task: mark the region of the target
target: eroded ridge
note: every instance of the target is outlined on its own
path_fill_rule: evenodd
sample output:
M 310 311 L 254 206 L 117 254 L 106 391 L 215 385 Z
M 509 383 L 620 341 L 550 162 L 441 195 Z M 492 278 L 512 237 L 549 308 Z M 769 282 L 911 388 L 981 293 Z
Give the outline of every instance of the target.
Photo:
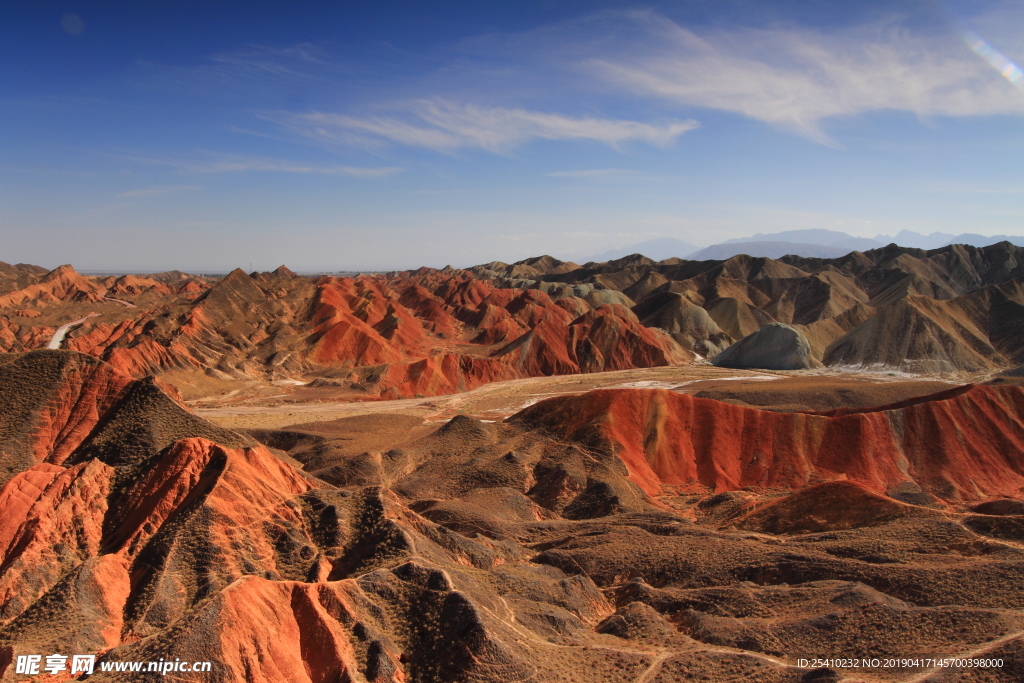
M 554 398 L 494 424 L 463 415 L 380 448 L 354 452 L 346 421 L 241 434 L 198 419 L 152 381 L 133 380 L 90 356 L 52 350 L 5 359 L 0 392 L 32 386 L 23 408 L 1 412 L 7 474 L 0 499 L 0 679 L 19 680 L 12 664 L 20 654 L 97 652 L 103 661 L 211 660 L 211 673 L 182 675 L 184 680 L 251 681 L 764 681 L 1020 681 L 1024 606 L 1018 586 L 1024 571 L 1024 500 L 1021 495 L 1021 388 L 974 386 L 871 409 L 776 413 L 656 390 L 621 389 Z M 819 670 L 799 667 L 801 658 L 950 657 L 980 654 L 1004 661 L 1002 668 L 933 671 L 915 666 Z M 121 680 L 99 670 L 89 680 Z

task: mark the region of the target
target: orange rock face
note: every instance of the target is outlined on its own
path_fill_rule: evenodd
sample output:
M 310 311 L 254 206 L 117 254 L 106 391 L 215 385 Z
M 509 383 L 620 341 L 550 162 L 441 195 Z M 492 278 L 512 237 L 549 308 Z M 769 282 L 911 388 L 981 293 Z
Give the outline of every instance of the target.
M 152 292 L 163 295 L 170 295 L 173 291 L 167 284 L 145 277 L 141 277 L 129 274 L 117 278 L 106 292 L 107 296 L 115 297 L 122 296 L 137 296 L 148 292 Z
M 350 630 L 353 619 L 372 619 L 373 606 L 353 580 L 314 584 L 285 581 L 271 581 L 253 576 L 247 576 L 231 584 L 210 601 L 183 619 L 176 638 L 165 658 L 192 661 L 210 659 L 216 661 L 221 679 L 270 683 L 289 681 L 309 683 L 359 679 L 363 668 L 352 645 Z M 376 649 L 375 657 L 392 666 L 380 666 L 381 674 L 374 679 L 380 683 L 400 683 L 405 680 L 397 666 L 399 654 L 386 646 Z M 148 643 L 143 640 L 134 650 L 145 653 Z
M 283 499 L 306 491 L 310 486 L 296 474 L 262 448 L 239 450 L 223 448 L 205 439 L 195 438 L 176 442 L 154 467 L 146 472 L 121 502 L 114 529 L 106 538 L 107 547 L 114 552 L 124 552 L 131 558 L 166 521 L 180 511 L 181 506 L 200 495 L 216 514 L 226 517 L 227 527 L 237 524 L 242 529 L 254 518 L 261 518 L 281 505 Z M 274 553 L 263 550 L 265 556 L 272 557 Z
M 350 281 L 335 282 L 331 281 L 320 285 L 313 321 L 316 325 L 311 332 L 318 338 L 310 351 L 312 359 L 320 364 L 375 365 L 397 362 L 402 358 L 401 352 L 374 327 L 385 319 L 387 306 L 385 297 L 374 287 L 358 292 Z M 413 332 L 405 335 L 407 341 L 417 342 L 421 340 L 409 337 Z
M 9 295 L 17 298 L 0 306 L 48 297 L 33 291 L 54 290 L 55 301 L 132 298 L 147 305 L 115 306 L 96 321 L 90 319 L 72 329 L 64 339 L 63 347 L 101 358 L 122 373 L 138 378 L 180 370 L 209 372 L 222 379 L 272 379 L 317 374 L 332 368 L 366 369 L 352 377 L 353 391 L 386 398 L 447 393 L 493 381 L 559 373 L 575 373 L 681 363 L 693 358 L 664 333 L 644 327 L 625 306 L 603 306 L 596 310 L 578 297 L 556 299 L 541 290 L 501 287 L 463 271 L 424 270 L 390 276 L 302 278 L 285 269 L 249 275 L 237 269 L 206 291 L 193 279 L 175 290 L 160 280 L 130 276 L 93 281 L 66 268 L 47 274 L 43 281 Z M 40 325 L 31 327 L 0 318 L 0 349 L 18 351 L 46 345 L 56 328 Z M 66 282 L 58 292 L 56 282 Z
M 53 379 L 50 385 L 36 388 L 22 413 L 5 411 L 0 425 L 30 456 L 0 490 L 0 624 L 27 644 L 0 654 L 0 660 L 44 645 L 59 653 L 74 645 L 79 651 L 100 652 L 160 630 L 186 612 L 213 588 L 221 589 L 259 569 L 263 576 L 327 576 L 331 563 L 315 552 L 307 556 L 299 549 L 316 547 L 298 497 L 312 489 L 310 481 L 263 447 L 228 448 L 201 437 L 180 439 L 142 464 L 111 464 L 83 455 L 82 445 L 92 443 L 108 426 L 123 423 L 118 411 L 128 410 L 136 382 L 114 372 L 110 366 L 82 355 L 65 352 L 36 352 L 0 368 L 5 375 L 1 397 L 41 376 Z M 171 402 L 148 419 L 179 424 L 186 412 Z M 61 617 L 40 632 L 37 618 L 26 611 L 35 604 Z M 267 642 L 279 643 L 276 632 L 270 629 Z M 118 456 L 107 448 L 99 457 Z M 272 668 L 268 680 L 281 680 Z M 212 564 L 196 575 L 205 561 Z
M 42 486 L 44 473 L 38 470 L 26 472 L 26 478 L 15 477 L 0 492 L 0 498 L 20 497 L 21 501 L 13 507 L 25 508 L 24 503 L 35 494 L 35 498 L 20 518 L 32 523 L 22 523 L 10 537 L 0 558 L 0 566 L 4 567 L 0 580 L 0 621 L 7 622 L 20 614 L 31 604 L 48 591 L 70 570 L 81 562 L 97 555 L 101 544 L 103 519 L 107 511 L 113 469 L 99 461 L 90 461 L 59 472 Z M 45 475 L 54 474 L 48 470 Z
M 14 538 L 18 535 L 20 525 L 35 504 L 54 480 L 64 469 L 56 465 L 40 464 L 31 467 L 27 470 L 14 476 L 0 491 L 0 507 L 5 513 L 0 524 L 0 551 L 6 553 L 10 547 Z
M 530 407 L 509 420 L 545 428 L 563 436 L 586 440 L 598 439 L 615 450 L 630 472 L 630 478 L 649 494 L 656 495 L 665 487 L 703 486 L 717 491 L 738 490 L 749 486 L 794 489 L 822 480 L 845 478 L 881 494 L 909 481 L 947 501 L 967 501 L 1002 496 L 1019 497 L 1024 491 L 1024 391 L 1016 387 L 969 385 L 923 399 L 867 410 L 842 410 L 829 413 L 774 413 L 658 390 L 604 390 L 578 396 L 552 398 Z
M 487 283 L 463 277 L 430 273 L 413 278 L 392 281 L 323 278 L 319 283 L 313 318 L 313 345 L 309 358 L 320 364 L 367 365 L 390 365 L 378 386 L 382 397 L 427 396 L 474 388 L 486 382 L 542 375 L 569 374 L 683 363 L 693 358 L 665 335 L 642 326 L 627 308 L 607 305 L 574 318 L 570 310 L 538 290 L 497 289 Z M 479 347 L 479 351 L 471 352 L 468 345 Z

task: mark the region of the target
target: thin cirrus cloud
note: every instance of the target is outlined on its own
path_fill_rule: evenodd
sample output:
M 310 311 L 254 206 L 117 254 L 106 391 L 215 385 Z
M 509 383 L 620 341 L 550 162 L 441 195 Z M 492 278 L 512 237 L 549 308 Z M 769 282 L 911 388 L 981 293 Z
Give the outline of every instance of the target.
M 180 166 L 183 171 L 195 173 L 214 173 L 255 171 L 329 175 L 342 175 L 365 179 L 380 178 L 398 173 L 405 169 L 395 167 L 367 168 L 344 166 L 317 166 L 294 162 L 253 157 L 232 157 L 224 159 L 193 163 Z
M 141 89 L 204 94 L 231 92 L 236 95 L 247 93 L 256 97 L 280 96 L 284 93 L 293 93 L 304 88 L 321 87 L 335 70 L 328 55 L 320 48 L 307 42 L 281 47 L 252 45 L 213 54 L 203 64 L 188 67 L 168 65 L 141 60 L 137 63 L 143 68 L 144 78 L 138 79 L 135 84 Z
M 695 120 L 676 120 L 655 124 L 628 120 L 586 117 L 579 118 L 518 108 L 486 107 L 470 104 L 458 104 L 440 98 L 413 102 L 403 116 L 357 116 L 324 112 L 263 114 L 265 119 L 275 122 L 303 135 L 323 142 L 370 145 L 388 142 L 449 152 L 462 148 L 477 148 L 501 154 L 532 140 L 591 141 L 617 148 L 628 142 L 641 142 L 663 148 L 673 143 L 678 136 L 699 126 Z
M 831 141 L 821 126 L 826 119 L 883 110 L 907 111 L 919 116 L 967 116 L 1024 113 L 1023 94 L 995 74 L 953 35 L 924 35 L 893 25 L 858 26 L 827 34 L 815 29 L 732 29 L 699 34 L 651 12 L 632 12 L 614 48 L 601 54 L 588 54 L 580 63 L 594 78 L 637 95 L 652 97 L 678 104 L 738 113 L 795 132 L 825 144 Z
M 117 154 L 113 156 L 144 165 L 170 167 L 181 173 L 207 174 L 241 172 L 270 172 L 321 175 L 338 175 L 364 179 L 384 178 L 402 172 L 404 168 L 392 167 L 367 168 L 340 165 L 322 166 L 293 161 L 263 157 L 206 153 L 207 158 L 198 160 L 166 157 L 158 157 L 136 154 Z M 194 189 L 188 186 L 155 186 L 118 196 L 141 196 L 183 189 Z
M 266 74 L 288 78 L 295 77 L 310 79 L 315 77 L 308 71 L 308 67 L 319 67 L 325 64 L 324 56 L 316 46 L 308 43 L 301 43 L 290 47 L 278 48 L 255 45 L 244 49 L 219 53 L 212 57 L 213 65 L 207 69 L 224 77 L 229 77 L 237 79 Z
M 957 31 L 914 30 L 894 20 L 827 30 L 811 27 L 690 29 L 652 11 L 599 13 L 580 20 L 514 36 L 480 39 L 472 48 L 485 64 L 500 56 L 521 82 L 552 83 L 560 93 L 572 91 L 582 98 L 612 98 L 621 103 L 625 94 L 667 104 L 665 120 L 657 121 L 572 116 L 529 108 L 458 103 L 461 98 L 428 97 L 411 101 L 401 112 L 361 115 L 325 111 L 264 113 L 261 117 L 321 143 L 369 146 L 391 143 L 449 152 L 470 147 L 503 154 L 531 140 L 593 141 L 616 148 L 633 141 L 664 148 L 699 124 L 690 117 L 699 109 L 725 111 L 753 118 L 824 144 L 833 144 L 824 127 L 828 120 L 881 111 L 903 111 L 923 118 L 938 116 L 962 117 L 1001 114 L 1024 115 L 1024 92 L 1003 78 L 965 44 Z M 488 100 L 488 75 L 468 70 L 459 72 L 479 102 Z

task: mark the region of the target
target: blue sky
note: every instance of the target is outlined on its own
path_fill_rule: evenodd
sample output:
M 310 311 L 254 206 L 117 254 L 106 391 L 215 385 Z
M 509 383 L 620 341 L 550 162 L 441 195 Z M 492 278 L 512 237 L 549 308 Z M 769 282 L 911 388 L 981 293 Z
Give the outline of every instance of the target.
M 237 266 L 268 269 L 284 263 L 297 270 L 385 269 L 516 260 L 541 253 L 576 259 L 661 236 L 704 245 L 761 232 L 821 227 L 867 237 L 901 231 L 997 234 L 1024 234 L 1024 78 L 1013 66 L 1024 62 L 1024 6 L 1018 2 L 662 2 L 232 3 L 34 2 L 0 4 L 0 260 L 101 269 L 217 271 Z

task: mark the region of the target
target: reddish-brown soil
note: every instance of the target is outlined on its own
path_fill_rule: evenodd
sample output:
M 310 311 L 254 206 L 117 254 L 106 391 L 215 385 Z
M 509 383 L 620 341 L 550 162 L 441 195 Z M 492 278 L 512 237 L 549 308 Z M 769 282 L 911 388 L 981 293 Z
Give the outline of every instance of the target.
M 1024 673 L 1024 520 L 1021 490 L 1024 389 L 1013 386 L 965 386 L 884 406 L 843 405 L 827 412 L 771 412 L 661 390 L 615 389 L 551 398 L 498 423 L 463 416 L 432 425 L 413 415 L 370 414 L 276 430 L 233 432 L 204 421 L 180 406 L 154 382 L 133 380 L 85 354 L 42 351 L 1 357 L 0 393 L 6 479 L 0 493 L 0 680 L 23 680 L 13 665 L 21 654 L 97 653 L 101 662 L 209 659 L 209 674 L 176 674 L 178 681 L 704 681 L 794 683 L 805 681 L 1019 681 Z M 804 665 L 814 659 L 967 657 L 1000 658 L 1002 665 L 960 669 L 898 660 L 892 666 Z M 88 680 L 128 680 L 99 668 Z M 160 674 L 143 673 L 130 680 L 160 680 Z

